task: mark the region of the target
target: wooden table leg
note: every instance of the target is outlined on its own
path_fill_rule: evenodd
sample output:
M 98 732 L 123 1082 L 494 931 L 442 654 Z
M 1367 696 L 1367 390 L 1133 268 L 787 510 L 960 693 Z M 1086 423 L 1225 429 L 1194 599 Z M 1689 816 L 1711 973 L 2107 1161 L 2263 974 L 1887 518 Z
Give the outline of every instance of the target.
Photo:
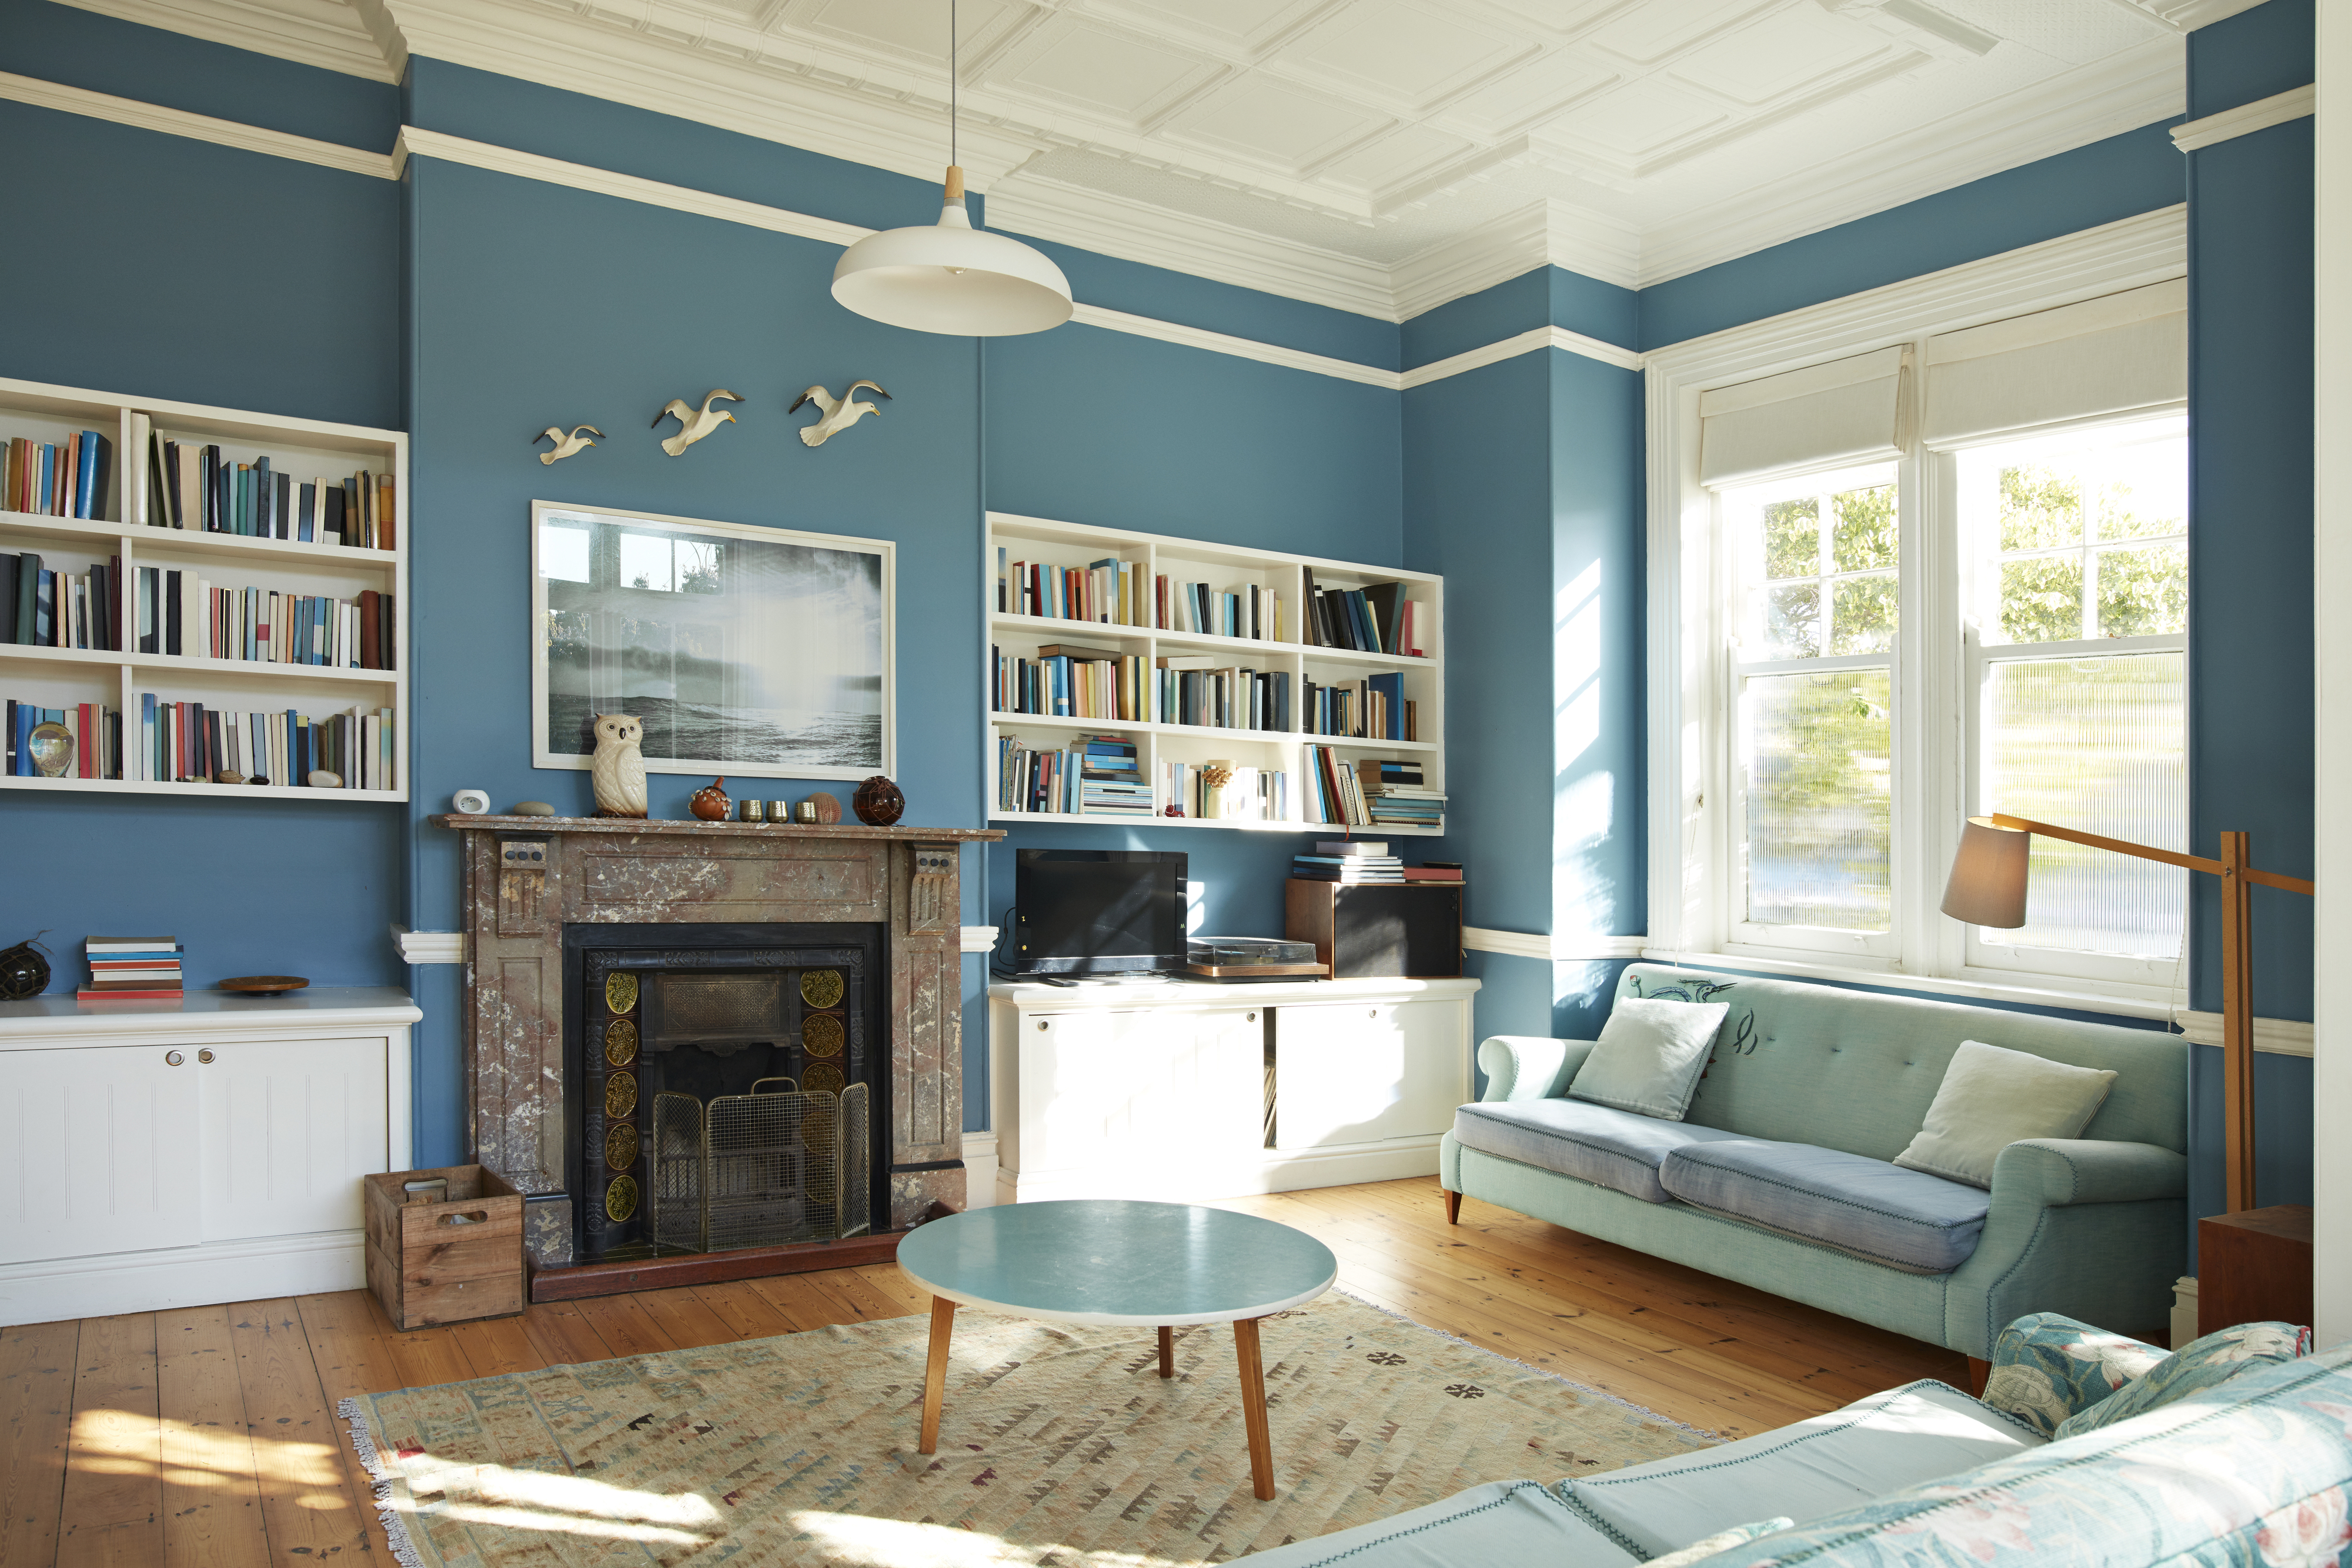
M 1265 1406 L 1265 1379 L 1257 1319 L 1238 1319 L 1234 1322 L 1244 1417 L 1255 1495 L 1260 1500 L 1271 1500 L 1276 1495 L 1269 1424 Z
M 942 1411 L 945 1378 L 956 1302 L 944 1297 L 935 1297 L 932 1306 L 919 1452 L 928 1455 L 935 1452 Z
M 1162 1378 L 1171 1378 L 1173 1375 L 1172 1348 L 1172 1328 L 1163 1324 L 1157 1329 L 1160 1364 L 1159 1374 Z

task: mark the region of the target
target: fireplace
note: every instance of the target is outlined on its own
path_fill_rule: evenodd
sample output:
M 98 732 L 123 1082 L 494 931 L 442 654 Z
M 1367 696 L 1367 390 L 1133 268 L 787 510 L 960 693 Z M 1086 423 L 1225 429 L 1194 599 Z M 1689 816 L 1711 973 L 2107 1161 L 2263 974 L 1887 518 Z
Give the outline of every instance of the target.
M 567 994 L 564 1090 L 567 1187 L 583 1199 L 574 1206 L 574 1258 L 591 1263 L 839 1239 L 870 1228 L 873 1214 L 888 1212 L 888 1167 L 874 1158 L 871 1128 L 888 1113 L 883 998 L 885 927 L 870 923 L 738 925 L 570 924 L 563 930 Z

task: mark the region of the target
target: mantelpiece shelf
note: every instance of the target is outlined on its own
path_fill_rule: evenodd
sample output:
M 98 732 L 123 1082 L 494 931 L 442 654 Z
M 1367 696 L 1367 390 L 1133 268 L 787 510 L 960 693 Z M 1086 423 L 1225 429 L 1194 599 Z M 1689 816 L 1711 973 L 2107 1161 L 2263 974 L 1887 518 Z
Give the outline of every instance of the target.
M 129 753 L 143 696 L 236 711 L 295 711 L 318 720 L 352 710 L 391 712 L 393 788 L 374 789 L 187 783 L 167 779 L 0 777 L 0 787 L 244 799 L 400 800 L 408 798 L 407 553 L 412 520 L 407 436 L 404 433 L 0 379 L 0 436 L 56 443 L 81 429 L 100 432 L 115 444 L 105 518 L 80 518 L 0 510 L 0 553 L 41 553 L 45 567 L 79 576 L 94 565 L 119 563 L 129 600 L 142 567 L 194 572 L 219 590 L 252 589 L 348 601 L 372 590 L 393 600 L 393 669 L 383 670 L 0 643 L 0 696 L 50 708 L 98 705 L 122 714 Z M 395 503 L 394 549 L 355 548 L 148 524 L 147 430 L 166 440 L 222 445 L 225 459 L 248 463 L 260 454 L 299 482 L 342 479 L 361 470 L 392 476 Z M 129 603 L 117 602 L 115 624 L 132 625 Z
M 1216 761 L 1288 773 L 1294 803 L 1307 785 L 1306 747 L 1325 746 L 1353 758 L 1386 755 L 1421 758 L 1431 787 L 1444 789 L 1443 579 L 1431 574 L 992 512 L 982 561 L 989 649 L 984 652 L 981 699 L 991 735 L 988 793 L 991 822 L 1207 827 L 1290 832 L 1329 831 L 1340 825 L 1286 820 L 1171 818 L 1158 813 L 1169 806 L 1162 764 Z M 1290 677 L 1293 723 L 1304 721 L 1305 680 L 1340 686 L 1381 672 L 1402 674 L 1405 695 L 1417 704 L 1421 739 L 1411 741 L 1323 735 L 1299 729 L 1259 730 L 1189 726 L 1171 722 L 1016 713 L 992 707 L 993 650 L 1025 658 L 1042 645 L 1061 643 L 1139 656 L 1153 669 L 1160 656 L 1208 653 L 1229 659 L 1232 665 Z M 1255 638 L 1027 614 L 998 608 L 999 551 L 1006 562 L 1045 560 L 1057 569 L 1082 569 L 1108 556 L 1140 567 L 1147 591 L 1160 575 L 1178 582 L 1205 581 L 1217 592 L 1255 586 L 1281 595 L 1286 638 Z M 1140 767 L 1154 787 L 1155 815 L 1020 812 L 997 810 L 997 737 L 1029 736 L 1031 747 L 1053 750 L 1063 735 L 1119 735 L 1136 741 Z M 1344 590 L 1388 580 L 1402 583 L 1415 606 L 1415 637 L 1427 655 L 1370 653 L 1298 642 L 1310 573 L 1318 587 Z M 1443 829 L 1382 824 L 1359 831 L 1383 836 L 1435 836 Z

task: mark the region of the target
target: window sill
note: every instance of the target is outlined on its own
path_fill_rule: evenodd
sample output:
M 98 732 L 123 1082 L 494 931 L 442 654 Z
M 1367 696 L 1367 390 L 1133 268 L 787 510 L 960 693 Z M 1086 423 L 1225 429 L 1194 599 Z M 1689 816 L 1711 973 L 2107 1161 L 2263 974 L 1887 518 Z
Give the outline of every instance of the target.
M 2151 998 L 2066 988 L 2060 985 L 2024 985 L 1994 981 L 1921 977 L 1895 970 L 1729 953 L 1700 953 L 1645 948 L 1641 956 L 1648 961 L 1693 967 L 1748 971 L 1769 976 L 1817 979 L 1960 998 L 2058 1009 L 2142 1019 L 2168 1020 L 2176 1017 L 2176 1003 Z

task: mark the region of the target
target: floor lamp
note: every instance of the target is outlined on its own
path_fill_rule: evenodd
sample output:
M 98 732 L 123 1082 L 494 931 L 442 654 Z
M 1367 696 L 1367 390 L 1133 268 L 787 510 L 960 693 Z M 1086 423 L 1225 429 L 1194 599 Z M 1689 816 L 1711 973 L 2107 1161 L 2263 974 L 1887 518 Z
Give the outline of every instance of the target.
M 1971 925 L 2011 929 L 2024 925 L 2030 835 L 2037 834 L 2221 877 L 2226 1198 L 2231 1215 L 2255 1207 L 2250 892 L 2253 883 L 2314 895 L 2315 883 L 2255 869 L 2249 862 L 2249 834 L 2223 831 L 2220 860 L 2193 856 L 1998 813 L 1968 819 L 1941 907 L 1945 914 Z

